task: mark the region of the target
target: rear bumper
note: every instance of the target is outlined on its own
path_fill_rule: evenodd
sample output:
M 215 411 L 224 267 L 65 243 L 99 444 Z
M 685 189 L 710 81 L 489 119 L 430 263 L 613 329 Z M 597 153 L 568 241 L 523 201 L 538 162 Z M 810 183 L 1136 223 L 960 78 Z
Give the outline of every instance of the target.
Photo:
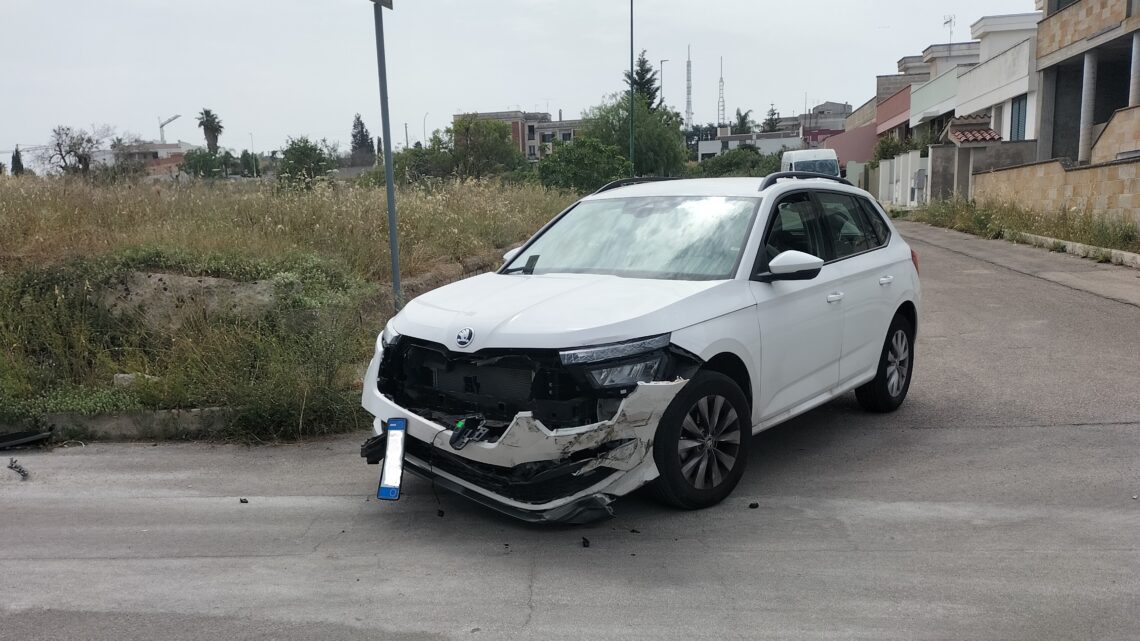
M 608 504 L 659 476 L 652 454 L 652 440 L 662 413 L 686 382 L 682 380 L 642 384 L 623 401 L 613 419 L 589 425 L 551 431 L 529 412 L 519 412 L 496 443 L 471 442 L 459 450 L 450 447 L 451 430 L 403 408 L 379 392 L 377 382 L 380 355 L 378 351 L 364 378 L 362 405 L 374 416 L 373 433 L 382 437 L 387 418 L 401 417 L 408 420 L 405 462 L 412 472 L 434 480 L 440 485 L 511 516 L 530 522 L 583 522 L 611 514 Z

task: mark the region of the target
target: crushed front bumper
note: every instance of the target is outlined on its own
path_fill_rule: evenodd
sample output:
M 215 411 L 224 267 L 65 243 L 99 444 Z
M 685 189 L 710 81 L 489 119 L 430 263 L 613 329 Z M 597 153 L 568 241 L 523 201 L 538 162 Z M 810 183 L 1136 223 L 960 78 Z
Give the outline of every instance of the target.
M 609 506 L 614 498 L 628 493 L 659 476 L 652 454 L 653 438 L 662 413 L 687 381 L 641 383 L 621 403 L 612 419 L 582 426 L 551 431 L 530 412 L 519 412 L 496 442 L 470 442 L 460 450 L 450 447 L 451 430 L 402 407 L 378 391 L 377 382 L 380 357 L 377 353 L 364 378 L 362 405 L 374 416 L 373 429 L 375 436 L 362 449 L 362 456 L 375 463 L 382 457 L 386 419 L 399 417 L 408 419 L 405 461 L 409 470 L 456 492 L 513 517 L 532 522 L 585 522 L 613 514 Z

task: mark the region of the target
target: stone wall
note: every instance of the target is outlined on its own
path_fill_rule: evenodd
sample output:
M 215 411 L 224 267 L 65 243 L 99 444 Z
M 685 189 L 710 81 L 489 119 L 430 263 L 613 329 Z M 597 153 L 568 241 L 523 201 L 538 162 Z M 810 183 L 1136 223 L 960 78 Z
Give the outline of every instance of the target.
M 1128 17 L 1128 0 L 1081 0 L 1059 11 L 1040 22 L 1038 28 L 1037 58 L 1042 58 L 1062 48 L 1093 36 L 1107 28 L 1116 26 Z
M 974 199 L 979 201 L 992 200 L 1014 202 L 1023 207 L 1045 213 L 1073 208 L 1090 210 L 1095 213 L 1128 217 L 1140 226 L 1140 159 L 1136 159 L 1071 168 L 1061 161 L 1052 161 L 975 174 L 973 178 Z
M 1140 153 L 1140 107 L 1131 107 L 1118 110 L 1112 117 L 1108 124 L 1095 142 L 1091 158 L 1092 163 L 1098 164 L 1117 160 L 1122 153 L 1135 152 Z

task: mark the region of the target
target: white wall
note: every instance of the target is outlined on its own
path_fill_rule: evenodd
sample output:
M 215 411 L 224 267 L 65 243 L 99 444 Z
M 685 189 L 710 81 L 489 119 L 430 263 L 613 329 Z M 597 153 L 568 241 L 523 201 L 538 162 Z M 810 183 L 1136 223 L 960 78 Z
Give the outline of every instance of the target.
M 1035 39 L 1028 39 L 984 63 L 978 65 L 958 77 L 958 95 L 955 115 L 962 116 L 989 110 L 991 106 L 1004 103 L 1014 97 L 1036 91 L 1037 77 L 1035 70 L 1035 55 L 1036 43 Z

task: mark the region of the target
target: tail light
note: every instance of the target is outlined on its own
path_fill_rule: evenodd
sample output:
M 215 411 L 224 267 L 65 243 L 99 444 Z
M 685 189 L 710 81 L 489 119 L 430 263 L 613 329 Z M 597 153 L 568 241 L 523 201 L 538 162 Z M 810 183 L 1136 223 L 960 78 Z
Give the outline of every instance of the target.
M 913 264 L 916 271 L 916 274 L 920 272 L 919 267 L 919 262 L 917 254 L 912 248 L 911 250 L 911 259 Z

